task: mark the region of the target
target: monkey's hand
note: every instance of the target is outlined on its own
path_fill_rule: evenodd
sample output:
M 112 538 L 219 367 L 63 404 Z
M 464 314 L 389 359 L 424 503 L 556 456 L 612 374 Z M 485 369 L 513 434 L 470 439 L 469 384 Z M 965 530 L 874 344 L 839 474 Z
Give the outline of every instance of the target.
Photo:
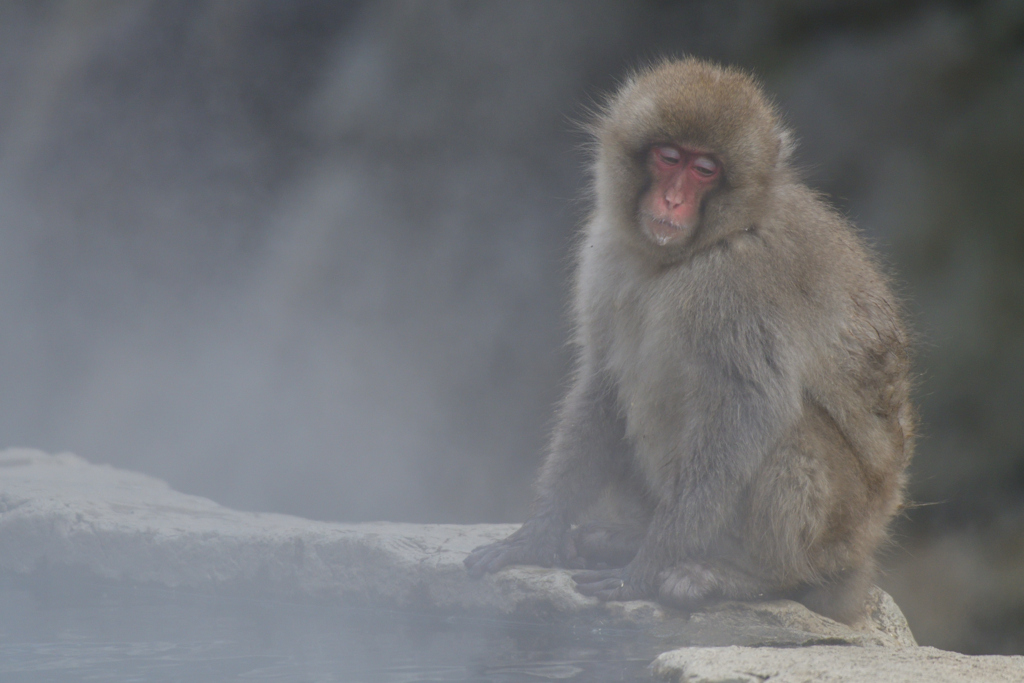
M 603 601 L 621 601 L 641 599 L 650 597 L 649 593 L 644 582 L 635 577 L 631 571 L 632 564 L 625 567 L 612 569 L 582 571 L 573 575 L 577 591 L 581 594 L 597 598 Z
M 526 564 L 550 567 L 560 563 L 566 541 L 567 525 L 561 525 L 545 518 L 534 518 L 529 520 L 518 530 L 506 539 L 476 548 L 465 558 L 464 563 L 470 575 L 476 579 L 486 573 L 492 573 L 512 564 Z

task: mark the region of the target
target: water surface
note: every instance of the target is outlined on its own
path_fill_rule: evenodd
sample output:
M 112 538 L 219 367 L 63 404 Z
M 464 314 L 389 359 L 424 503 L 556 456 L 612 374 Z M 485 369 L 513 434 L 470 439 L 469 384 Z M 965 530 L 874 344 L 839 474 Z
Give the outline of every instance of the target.
M 640 632 L 528 621 L 440 617 L 416 613 L 344 608 L 331 605 L 247 598 L 58 578 L 43 572 L 33 577 L 0 577 L 0 680 L 6 683 L 79 682 L 83 681 L 220 683 L 226 681 L 282 681 L 364 683 L 460 682 L 497 683 L 560 681 L 651 681 L 647 666 L 655 654 L 640 644 Z

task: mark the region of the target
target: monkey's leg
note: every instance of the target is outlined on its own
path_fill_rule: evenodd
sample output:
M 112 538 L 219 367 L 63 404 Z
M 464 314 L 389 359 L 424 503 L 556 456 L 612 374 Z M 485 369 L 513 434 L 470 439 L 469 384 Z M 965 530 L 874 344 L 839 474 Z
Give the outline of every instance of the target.
M 536 496 L 530 515 L 522 527 L 506 539 L 476 549 L 463 561 L 470 574 L 477 577 L 513 564 L 555 565 L 566 561 L 566 549 L 572 547 L 567 535 L 575 515 L 595 499 L 605 484 L 622 473 L 625 468 L 624 447 L 625 427 L 615 402 L 615 393 L 605 381 L 584 364 L 561 409 L 551 448 L 536 485 Z
M 825 570 L 823 549 L 830 507 L 835 494 L 829 468 L 820 455 L 826 445 L 815 431 L 819 426 L 805 415 L 765 459 L 752 480 L 746 495 L 737 500 L 736 516 L 730 531 L 713 540 L 699 553 L 688 553 L 684 558 L 659 572 L 657 579 L 659 599 L 669 604 L 689 608 L 717 599 L 745 600 L 790 597 L 810 583 L 824 585 L 821 578 Z
M 857 509 L 868 505 L 854 456 L 833 425 L 820 411 L 809 407 L 801 420 L 765 462 L 750 486 L 737 534 L 725 535 L 710 546 L 703 555 L 674 565 L 658 574 L 660 600 L 687 608 L 715 599 L 769 599 L 785 597 L 795 599 L 821 614 L 848 623 L 861 614 L 873 574 L 870 550 L 874 545 L 863 537 L 874 528 Z
M 872 487 L 872 478 L 831 416 L 813 402 L 805 402 L 803 417 L 767 460 L 750 490 L 749 509 L 741 542 L 748 559 L 744 566 L 755 568 L 773 590 L 797 600 L 818 613 L 848 623 L 863 613 L 874 574 L 874 551 L 884 538 L 888 514 L 885 496 Z

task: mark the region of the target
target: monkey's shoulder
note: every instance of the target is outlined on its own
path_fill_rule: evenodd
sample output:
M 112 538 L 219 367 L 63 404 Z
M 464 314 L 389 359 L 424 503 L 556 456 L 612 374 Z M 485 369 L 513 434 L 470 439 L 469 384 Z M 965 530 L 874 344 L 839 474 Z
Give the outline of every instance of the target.
M 819 194 L 798 182 L 775 188 L 770 207 L 748 236 L 742 234 L 734 241 L 732 269 L 751 274 L 745 280 L 781 305 L 787 300 L 802 313 L 827 311 L 840 312 L 852 305 L 854 298 L 882 303 L 894 301 L 888 281 L 876 258 L 855 227 Z
M 776 210 L 765 217 L 762 260 L 775 264 L 772 274 L 761 278 L 779 318 L 784 335 L 797 335 L 790 340 L 801 357 L 800 365 L 822 380 L 823 385 L 839 386 L 848 383 L 886 386 L 897 378 L 905 377 L 909 368 L 909 339 L 902 322 L 901 305 L 876 257 L 853 225 L 816 193 L 802 185 L 782 189 L 775 203 Z

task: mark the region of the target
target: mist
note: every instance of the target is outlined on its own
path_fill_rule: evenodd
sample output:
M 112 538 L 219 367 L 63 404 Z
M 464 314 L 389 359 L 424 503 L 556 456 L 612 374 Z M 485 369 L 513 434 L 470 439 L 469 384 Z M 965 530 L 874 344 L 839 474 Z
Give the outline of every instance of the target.
M 567 309 L 574 231 L 587 216 L 587 140 L 578 125 L 630 69 L 660 55 L 696 54 L 756 71 L 797 133 L 802 174 L 865 232 L 894 274 L 918 337 L 917 369 L 924 434 L 912 472 L 913 508 L 900 523 L 885 582 L 907 612 L 920 640 L 967 651 L 1024 651 L 1018 631 L 1024 598 L 1012 586 L 1024 554 L 1005 545 L 1024 528 L 1024 232 L 1024 127 L 1024 12 L 1020 3 L 686 2 L 166 2 L 26 2 L 0 5 L 0 381 L 0 429 L 5 445 L 74 452 L 92 461 L 156 475 L 177 488 L 231 507 L 339 521 L 493 522 L 522 520 L 570 362 Z M 972 595 L 963 624 L 928 600 L 937 592 Z M 979 568 L 922 581 L 922 563 L 935 567 L 963 554 Z

